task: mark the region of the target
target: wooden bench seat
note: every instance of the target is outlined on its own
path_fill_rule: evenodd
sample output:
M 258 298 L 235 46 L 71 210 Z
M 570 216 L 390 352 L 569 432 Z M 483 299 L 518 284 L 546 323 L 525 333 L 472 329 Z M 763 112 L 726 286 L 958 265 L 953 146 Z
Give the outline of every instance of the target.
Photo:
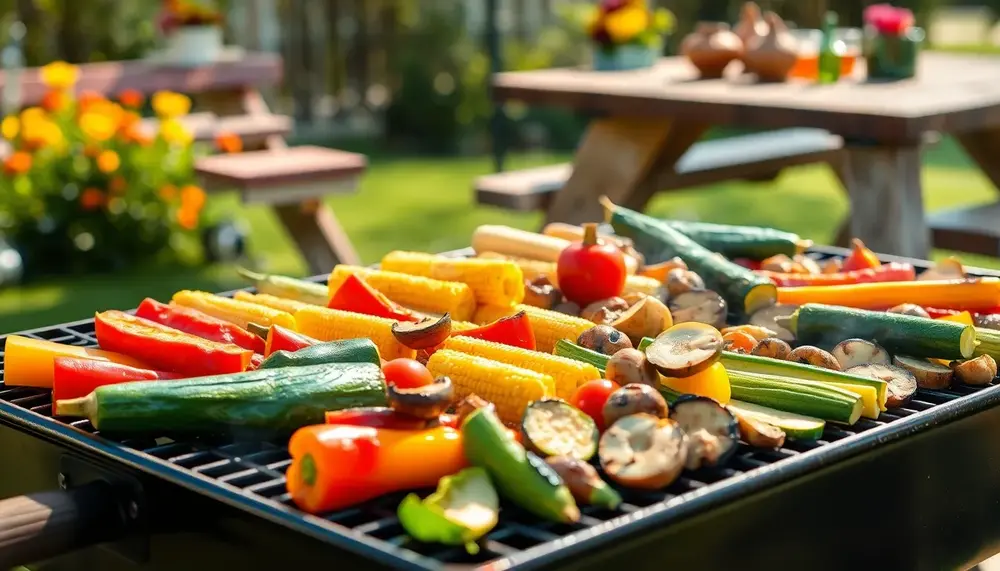
M 929 215 L 927 221 L 931 231 L 933 247 L 995 257 L 1000 256 L 1000 201 L 976 207 L 946 210 Z
M 698 186 L 729 180 L 757 180 L 769 178 L 787 167 L 834 160 L 844 145 L 842 139 L 824 130 L 807 128 L 792 128 L 695 143 L 678 161 L 673 174 L 660 182 L 659 189 L 664 191 Z M 552 197 L 561 189 L 572 173 L 572 164 L 563 164 L 485 175 L 475 180 L 477 203 L 522 211 L 529 211 L 547 208 Z
M 220 133 L 231 133 L 240 137 L 245 147 L 250 148 L 261 147 L 270 136 L 287 136 L 292 131 L 292 120 L 289 116 L 275 114 L 241 115 L 218 117 L 214 113 L 200 112 L 182 117 L 178 120 L 193 134 L 195 140 L 201 142 L 211 142 Z M 140 124 L 143 131 L 151 135 L 155 134 L 160 125 L 157 118 L 146 118 Z

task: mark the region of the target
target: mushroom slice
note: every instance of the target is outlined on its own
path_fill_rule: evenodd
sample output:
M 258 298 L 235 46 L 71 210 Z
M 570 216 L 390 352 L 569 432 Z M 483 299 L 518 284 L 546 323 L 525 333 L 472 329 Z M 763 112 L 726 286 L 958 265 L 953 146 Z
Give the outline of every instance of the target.
M 528 449 L 543 457 L 552 456 L 566 456 L 584 461 L 589 460 L 596 452 L 598 437 L 598 430 L 593 419 L 582 411 L 559 399 L 550 398 L 532 402 L 526 409 L 522 419 L 521 427 Z
M 804 345 L 794 349 L 788 356 L 788 360 L 792 362 L 802 363 L 833 370 L 840 371 L 842 367 L 836 358 L 828 352 L 815 346 Z
M 898 355 L 893 358 L 893 364 L 912 373 L 916 379 L 919 388 L 930 389 L 943 389 L 950 386 L 954 375 L 953 370 L 946 366 L 924 359 Z
M 742 415 L 736 414 L 741 438 L 751 446 L 758 448 L 779 448 L 784 445 L 786 434 L 781 428 L 749 415 Z
M 620 419 L 608 428 L 600 439 L 598 456 L 602 468 L 609 478 L 623 486 L 634 488 L 654 490 L 663 488 L 674 482 L 683 470 L 688 454 L 688 442 L 686 434 L 676 422 L 646 414 L 634 414 Z
M 596 325 L 580 334 L 577 340 L 577 344 L 585 348 L 602 354 L 611 356 L 621 350 L 634 348 L 631 342 L 627 335 L 608 325 Z
M 790 330 L 778 324 L 777 319 L 787 319 L 798 309 L 798 305 L 786 304 L 777 304 L 757 310 L 750 318 L 749 323 L 761 327 L 774 331 L 779 339 L 790 343 L 795 341 L 795 337 Z
M 732 413 L 713 399 L 707 397 L 694 395 L 683 395 L 672 405 L 669 417 L 683 429 L 688 438 L 688 453 L 685 467 L 690 470 L 721 465 L 736 451 L 739 440 L 739 428 L 738 421 Z
M 605 378 L 622 386 L 635 383 L 648 385 L 655 388 L 659 386 L 660 377 L 656 369 L 647 359 L 644 352 L 630 348 L 617 351 L 608 361 L 605 373 Z
M 446 376 L 440 376 L 433 383 L 419 387 L 404 389 L 398 387 L 394 384 L 387 384 L 387 399 L 391 408 L 400 413 L 427 420 L 436 419 L 450 407 L 454 398 L 454 389 L 451 379 Z
M 705 284 L 701 276 L 696 273 L 689 270 L 679 268 L 675 268 L 668 272 L 664 281 L 669 296 L 674 297 L 692 291 L 701 291 L 705 289 Z
M 667 418 L 669 411 L 668 404 L 658 390 L 648 385 L 634 383 L 623 386 L 612 393 L 606 401 L 602 411 L 605 426 L 609 426 L 623 417 L 639 413 L 645 413 L 658 417 Z
M 990 383 L 997 374 L 997 364 L 994 358 L 989 355 L 981 355 L 981 356 L 962 362 L 956 362 L 952 364 L 956 377 L 963 383 L 969 385 L 986 385 Z
M 628 336 L 633 346 L 637 346 L 644 337 L 654 337 L 673 325 L 672 317 L 668 307 L 654 297 L 645 296 L 638 301 L 611 323 L 611 326 Z
M 853 338 L 838 343 L 833 349 L 831 353 L 843 369 L 866 364 L 890 364 L 890 357 L 884 348 L 873 342 L 862 339 Z
M 596 469 L 590 464 L 577 459 L 564 456 L 551 456 L 544 461 L 556 472 L 566 485 L 578 504 L 599 506 L 611 510 L 616 509 L 621 503 L 622 499 L 615 490 L 601 479 Z
M 725 324 L 727 312 L 727 305 L 724 299 L 714 291 L 706 290 L 702 291 L 690 291 L 671 298 L 668 305 L 674 323 L 697 322 L 722 328 Z
M 450 314 L 446 313 L 436 320 L 430 318 L 415 323 L 398 321 L 392 324 L 391 331 L 396 340 L 403 345 L 411 349 L 418 350 L 428 349 L 441 344 L 448 338 L 451 332 L 451 321 Z
M 607 325 L 614 321 L 629 309 L 629 303 L 621 297 L 611 297 L 591 303 L 579 311 L 580 318 L 599 324 Z
M 954 257 L 939 260 L 934 267 L 921 273 L 916 279 L 919 281 L 930 280 L 946 280 L 961 279 L 966 277 L 966 272 L 964 266 L 958 258 Z
M 676 325 L 659 335 L 646 349 L 647 359 L 664 375 L 679 377 L 686 377 L 702 371 L 713 364 L 720 358 L 724 345 L 722 334 L 712 326 L 696 322 L 689 322 Z
M 887 310 L 889 313 L 893 313 L 914 316 L 926 318 L 930 318 L 930 316 L 924 308 L 918 305 L 910 303 L 904 303 L 895 306 Z
M 892 408 L 900 407 L 910 400 L 917 390 L 917 381 L 914 375 L 907 370 L 893 365 L 875 364 L 868 364 L 850 368 L 843 372 L 869 378 L 886 381 L 887 385 L 887 397 L 886 408 Z
M 778 338 L 768 338 L 760 341 L 755 345 L 751 352 L 752 355 L 770 358 L 780 360 L 788 360 L 792 350 L 788 343 Z

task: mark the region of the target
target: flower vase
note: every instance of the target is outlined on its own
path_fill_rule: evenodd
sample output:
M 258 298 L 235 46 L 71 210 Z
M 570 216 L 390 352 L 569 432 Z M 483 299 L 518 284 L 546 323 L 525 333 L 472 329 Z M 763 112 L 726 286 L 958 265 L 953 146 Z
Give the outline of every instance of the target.
M 640 69 L 652 67 L 662 54 L 662 44 L 658 43 L 652 46 L 643 44 L 627 44 L 610 47 L 596 46 L 593 51 L 593 70 L 598 71 L 620 71 Z
M 200 26 L 182 26 L 177 28 L 170 34 L 166 51 L 167 58 L 173 63 L 185 66 L 200 66 L 215 63 L 220 57 L 223 47 L 223 35 L 221 26 L 211 25 L 202 25 Z
M 897 36 L 881 34 L 870 28 L 866 30 L 865 55 L 867 67 L 867 75 L 870 80 L 900 80 L 914 77 L 916 73 L 917 62 L 921 45 L 926 35 L 922 28 L 912 27 L 905 34 Z

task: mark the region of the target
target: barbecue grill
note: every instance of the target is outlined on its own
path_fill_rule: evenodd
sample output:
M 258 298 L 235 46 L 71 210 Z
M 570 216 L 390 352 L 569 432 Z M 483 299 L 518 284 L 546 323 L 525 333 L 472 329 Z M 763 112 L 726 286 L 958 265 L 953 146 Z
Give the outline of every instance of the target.
M 499 523 L 474 557 L 461 548 L 421 544 L 408 539 L 394 513 L 404 494 L 392 494 L 356 507 L 316 517 L 297 511 L 285 490 L 284 473 L 291 460 L 283 443 L 153 439 L 111 440 L 98 435 L 88 421 L 52 417 L 49 391 L 0 384 L 0 497 L 11 498 L 0 502 L 0 568 L 40 560 L 42 569 L 254 569 L 301 568 L 318 565 L 340 569 L 658 569 L 964 569 L 1000 551 L 1000 437 L 1000 392 L 994 387 L 921 390 L 907 407 L 883 413 L 877 421 L 862 419 L 853 426 L 828 425 L 819 442 L 789 442 L 780 450 L 741 449 L 724 468 L 687 473 L 662 493 L 621 490 L 625 503 L 615 511 L 586 507 L 578 525 L 546 523 L 505 503 Z M 77 345 L 96 345 L 92 319 L 24 332 L 28 336 Z M 818 257 L 846 254 L 842 249 L 818 248 L 811 252 Z M 906 261 L 924 269 L 928 263 L 885 256 L 883 261 Z

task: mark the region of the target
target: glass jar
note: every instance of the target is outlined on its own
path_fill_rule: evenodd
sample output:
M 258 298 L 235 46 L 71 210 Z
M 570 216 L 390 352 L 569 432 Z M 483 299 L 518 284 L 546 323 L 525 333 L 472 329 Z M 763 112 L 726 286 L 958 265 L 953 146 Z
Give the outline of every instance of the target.
M 865 27 L 865 56 L 867 67 L 867 72 L 869 80 L 896 80 L 912 78 L 916 73 L 917 62 L 921 45 L 926 37 L 923 29 L 918 27 L 911 27 L 906 34 L 898 36 L 890 36 L 881 34 L 871 27 Z

